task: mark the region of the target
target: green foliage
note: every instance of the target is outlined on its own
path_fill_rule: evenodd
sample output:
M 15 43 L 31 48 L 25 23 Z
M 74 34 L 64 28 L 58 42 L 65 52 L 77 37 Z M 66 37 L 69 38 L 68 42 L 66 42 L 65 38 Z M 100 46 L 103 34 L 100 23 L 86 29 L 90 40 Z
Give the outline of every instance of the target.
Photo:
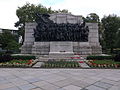
M 38 5 L 36 5 L 28 3 L 23 6 L 21 7 L 18 7 L 17 11 L 16 9 L 16 14 L 19 19 L 20 20 L 15 23 L 15 27 L 18 27 L 19 29 L 19 36 L 20 34 L 23 38 L 24 41 L 24 33 L 25 23 L 28 22 L 34 22 L 36 18 L 36 15 L 34 14 L 39 13 L 43 13 L 41 14 L 46 13 L 50 14 L 53 13 L 62 13 L 60 12 L 68 13 L 68 10 L 65 9 L 61 10 L 52 10 L 50 6 L 50 8 L 47 8 L 40 4 Z
M 119 62 L 120 62 L 120 54 L 118 54 L 114 57 L 114 61 Z
M 9 41 L 6 47 L 7 50 L 10 51 L 8 50 L 13 51 L 18 51 L 20 46 L 20 44 L 13 40 L 10 42 Z
M 88 55 L 87 60 L 110 60 L 114 58 L 113 56 L 89 56 Z
M 111 49 L 111 54 L 113 51 L 114 46 L 115 48 L 116 37 L 116 33 L 120 27 L 120 18 L 115 15 L 110 15 L 108 16 L 104 16 L 104 18 L 102 18 L 102 24 L 104 29 L 104 33 L 103 37 L 105 42 L 105 45 L 107 49 Z
M 36 59 L 36 57 L 34 56 L 13 56 L 12 55 L 13 59 L 20 60 L 27 60 Z
M 100 64 L 120 64 L 120 62 L 116 62 L 112 60 L 97 60 L 93 61 L 93 63 Z
M 47 61 L 49 62 L 44 62 L 46 63 L 41 66 L 43 68 L 76 68 L 80 67 L 78 62 L 70 61 Z
M 4 55 L 0 55 L 0 63 L 3 62 L 7 62 L 13 59 L 11 55 L 5 54 Z
M 16 41 L 16 36 L 12 34 L 11 33 L 9 30 L 3 30 L 3 32 L 4 33 L 0 34 L 0 42 L 2 49 L 13 50 L 18 50 L 19 49 L 19 45 Z
M 89 13 L 85 19 L 86 22 L 95 23 L 99 23 L 100 19 L 99 21 L 99 16 L 95 13 L 90 13 L 90 15 Z
M 116 37 L 115 47 L 118 48 L 120 48 L 120 29 L 119 29 L 116 34 L 117 34 Z

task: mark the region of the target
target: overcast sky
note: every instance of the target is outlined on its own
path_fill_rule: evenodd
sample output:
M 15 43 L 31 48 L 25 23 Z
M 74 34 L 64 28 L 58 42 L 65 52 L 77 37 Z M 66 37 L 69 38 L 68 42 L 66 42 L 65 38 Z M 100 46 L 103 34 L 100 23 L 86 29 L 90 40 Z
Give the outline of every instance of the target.
M 18 19 L 16 15 L 16 10 L 17 8 L 22 6 L 28 2 L 32 4 L 42 4 L 44 6 L 49 7 L 53 7 L 51 8 L 57 10 L 60 9 L 67 9 L 73 14 L 77 15 L 81 15 L 85 17 L 86 17 L 87 14 L 91 13 L 95 13 L 99 15 L 101 19 L 104 15 L 114 14 L 113 13 L 118 15 L 119 17 L 120 15 L 120 0 L 0 0 L 0 28 L 11 29 L 18 29 L 14 27 L 14 24 L 17 20 L 18 22 Z

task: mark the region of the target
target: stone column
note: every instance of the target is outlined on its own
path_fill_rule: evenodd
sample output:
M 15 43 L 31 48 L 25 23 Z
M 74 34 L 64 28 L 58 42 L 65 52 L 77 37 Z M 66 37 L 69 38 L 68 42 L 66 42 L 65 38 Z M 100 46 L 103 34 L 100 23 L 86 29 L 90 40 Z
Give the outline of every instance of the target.
M 102 52 L 101 46 L 99 42 L 99 38 L 98 29 L 98 23 L 86 23 L 86 24 L 89 28 L 89 33 L 88 40 L 90 45 L 92 49 L 92 54 L 101 54 Z
M 32 46 L 34 43 L 35 39 L 33 33 L 34 35 L 34 29 L 35 29 L 37 24 L 35 23 L 25 23 L 25 35 L 24 42 L 21 48 L 21 53 L 24 54 L 31 54 L 32 52 Z

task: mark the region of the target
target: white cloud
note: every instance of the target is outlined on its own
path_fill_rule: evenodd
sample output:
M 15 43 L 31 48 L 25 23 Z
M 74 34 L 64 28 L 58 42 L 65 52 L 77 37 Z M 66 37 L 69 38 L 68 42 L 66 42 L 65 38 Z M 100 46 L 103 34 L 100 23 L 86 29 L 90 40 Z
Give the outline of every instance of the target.
M 79 15 L 83 15 L 84 17 L 88 14 L 92 12 L 94 12 L 98 14 L 102 19 L 103 15 L 114 14 L 112 13 L 119 15 L 120 15 L 120 10 L 119 5 L 120 1 L 118 0 L 59 0 L 59 3 L 58 0 L 0 0 L 0 28 L 4 28 L 15 29 L 14 24 L 18 19 L 16 15 L 16 10 L 18 6 L 22 6 L 28 2 L 35 4 L 41 4 L 47 7 L 51 7 L 56 10 L 57 9 L 67 9 L 74 14 Z
M 64 2 L 57 4 L 53 5 L 52 7 L 55 9 L 59 9 L 59 8 L 63 9 L 67 9 L 73 13 L 74 14 L 81 14 L 85 16 L 90 13 L 93 12 L 97 13 L 97 14 L 101 16 L 99 17 L 103 17 L 103 15 L 113 14 L 111 13 L 119 14 L 119 9 L 120 11 L 119 5 L 120 1 L 118 0 L 64 0 Z

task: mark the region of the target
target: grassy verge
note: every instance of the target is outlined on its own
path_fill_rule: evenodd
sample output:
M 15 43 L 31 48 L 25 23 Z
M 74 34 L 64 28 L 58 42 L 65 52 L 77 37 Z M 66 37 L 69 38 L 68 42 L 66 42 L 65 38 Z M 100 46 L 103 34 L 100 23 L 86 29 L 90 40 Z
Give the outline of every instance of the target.
M 112 60 L 90 60 L 86 63 L 91 67 L 102 68 L 120 68 L 120 62 L 116 62 Z
M 0 67 L 31 67 L 34 62 L 33 60 L 13 60 L 6 62 L 2 62 L 0 63 Z
M 50 61 L 46 62 L 40 67 L 45 68 L 76 68 L 80 67 L 78 62 L 72 61 Z

